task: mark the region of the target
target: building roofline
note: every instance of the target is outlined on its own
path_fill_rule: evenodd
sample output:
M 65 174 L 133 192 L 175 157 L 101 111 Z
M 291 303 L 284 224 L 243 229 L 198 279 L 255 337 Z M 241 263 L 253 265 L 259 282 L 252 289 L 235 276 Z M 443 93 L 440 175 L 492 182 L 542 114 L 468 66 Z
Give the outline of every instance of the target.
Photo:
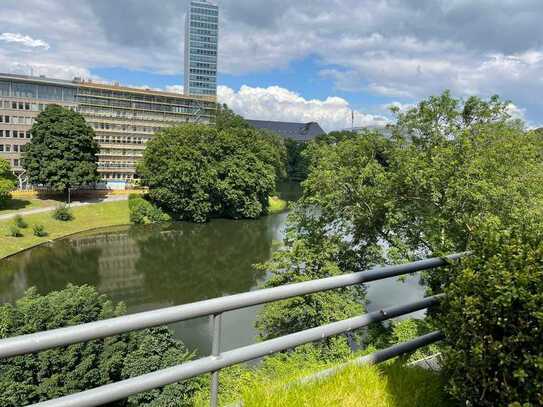
M 97 88 L 107 90 L 112 90 L 123 91 L 133 93 L 137 93 L 147 95 L 165 96 L 172 97 L 197 100 L 209 102 L 217 102 L 216 96 L 192 95 L 187 95 L 182 93 L 168 92 L 156 90 L 148 89 L 144 89 L 131 87 L 120 85 L 103 84 L 103 83 L 87 81 L 81 81 L 76 83 L 83 88 Z
M 115 84 L 107 84 L 91 81 L 87 81 L 76 78 L 73 80 L 56 79 L 43 76 L 32 76 L 16 74 L 2 73 L 0 71 L 0 79 L 8 80 L 32 82 L 38 84 L 44 84 L 88 88 L 97 88 L 106 90 L 121 91 L 149 95 L 172 97 L 196 100 L 207 102 L 217 102 L 216 96 L 194 95 L 188 95 L 180 93 L 169 92 L 147 89 L 143 89 Z
M 79 85 L 73 81 L 60 79 L 56 79 L 43 76 L 32 76 L 16 74 L 6 73 L 0 73 L 0 80 L 5 79 L 9 80 L 22 81 L 27 81 L 32 82 L 66 86 L 76 87 Z

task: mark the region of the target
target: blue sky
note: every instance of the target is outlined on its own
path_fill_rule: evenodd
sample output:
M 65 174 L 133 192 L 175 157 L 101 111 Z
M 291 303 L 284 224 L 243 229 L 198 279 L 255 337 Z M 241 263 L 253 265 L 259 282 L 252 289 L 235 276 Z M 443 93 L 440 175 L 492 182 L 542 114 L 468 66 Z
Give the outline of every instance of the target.
M 387 105 L 394 104 L 404 108 L 448 88 L 458 97 L 499 95 L 512 102 L 511 113 L 533 127 L 542 123 L 543 106 L 539 99 L 543 91 L 543 26 L 540 22 L 543 6 L 542 0 L 320 0 L 222 0 L 220 6 L 219 99 L 247 118 L 275 120 L 318 121 L 328 130 L 350 127 L 351 108 L 355 111 L 356 126 L 381 124 L 388 120 Z M 77 76 L 180 92 L 183 81 L 183 49 L 186 0 L 162 0 L 159 5 L 145 0 L 47 0 L 2 0 L 0 7 L 0 72 L 31 73 L 70 79 Z

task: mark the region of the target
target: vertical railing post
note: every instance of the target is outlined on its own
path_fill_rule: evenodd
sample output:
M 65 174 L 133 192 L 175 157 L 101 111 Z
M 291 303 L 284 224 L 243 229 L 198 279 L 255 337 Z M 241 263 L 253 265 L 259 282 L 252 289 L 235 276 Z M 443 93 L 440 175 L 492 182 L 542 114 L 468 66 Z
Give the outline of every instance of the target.
M 221 347 L 221 333 L 222 313 L 211 315 L 213 333 L 212 346 L 212 356 L 216 357 L 220 357 Z M 217 407 L 218 403 L 219 370 L 212 373 L 211 382 L 211 396 L 210 403 L 211 407 Z

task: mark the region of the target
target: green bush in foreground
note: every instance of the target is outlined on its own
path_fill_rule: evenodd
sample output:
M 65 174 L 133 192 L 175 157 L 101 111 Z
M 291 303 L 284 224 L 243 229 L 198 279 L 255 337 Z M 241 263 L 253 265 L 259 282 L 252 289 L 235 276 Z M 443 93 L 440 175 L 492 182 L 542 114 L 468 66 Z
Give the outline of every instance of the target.
M 21 215 L 16 215 L 14 219 L 14 222 L 16 226 L 22 229 L 24 229 L 28 227 L 28 223 L 25 221 Z
M 23 235 L 20 229 L 17 225 L 13 224 L 15 225 L 11 225 L 9 229 L 9 236 L 12 237 L 22 237 Z
M 447 295 L 440 323 L 447 339 L 444 355 L 444 366 L 450 381 L 450 393 L 458 399 L 479 406 L 534 406 L 543 404 L 543 230 L 540 224 L 504 230 L 498 225 L 482 229 L 471 246 L 474 255 L 465 258 L 459 265 L 452 268 L 451 282 L 446 290 Z
M 40 224 L 34 225 L 33 232 L 34 236 L 40 237 L 44 237 L 47 236 L 48 233 L 46 231 L 44 226 Z
M 129 203 L 130 221 L 136 224 L 146 224 L 167 222 L 171 220 L 170 216 L 147 200 L 140 196 L 129 196 Z
M 54 210 L 53 214 L 53 218 L 60 221 L 70 221 L 74 219 L 74 217 L 70 209 L 65 205 L 60 205 Z
M 0 359 L 0 407 L 27 405 L 96 387 L 186 362 L 193 357 L 180 341 L 175 340 L 167 328 L 154 328 L 44 351 L 37 354 L 5 359 Z M 0 307 L 0 338 L 4 338 L 109 318 L 121 315 L 125 312 L 123 305 L 116 306 L 103 295 L 99 295 L 94 288 L 87 286 L 77 287 L 69 285 L 67 289 L 42 296 L 34 289 L 30 289 L 15 305 L 7 304 Z M 205 385 L 202 378 L 196 378 L 130 397 L 109 405 L 116 406 L 193 406 L 192 399 L 195 393 L 202 390 Z

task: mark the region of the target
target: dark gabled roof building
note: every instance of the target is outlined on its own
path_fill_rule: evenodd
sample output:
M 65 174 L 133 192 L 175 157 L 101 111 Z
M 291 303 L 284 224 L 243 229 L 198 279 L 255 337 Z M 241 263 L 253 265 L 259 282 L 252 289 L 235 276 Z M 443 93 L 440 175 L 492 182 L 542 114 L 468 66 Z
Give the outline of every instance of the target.
M 306 142 L 311 140 L 318 136 L 326 134 L 317 122 L 301 123 L 271 121 L 257 120 L 246 120 L 250 125 L 258 129 L 268 130 L 276 133 L 284 137 L 297 141 Z

